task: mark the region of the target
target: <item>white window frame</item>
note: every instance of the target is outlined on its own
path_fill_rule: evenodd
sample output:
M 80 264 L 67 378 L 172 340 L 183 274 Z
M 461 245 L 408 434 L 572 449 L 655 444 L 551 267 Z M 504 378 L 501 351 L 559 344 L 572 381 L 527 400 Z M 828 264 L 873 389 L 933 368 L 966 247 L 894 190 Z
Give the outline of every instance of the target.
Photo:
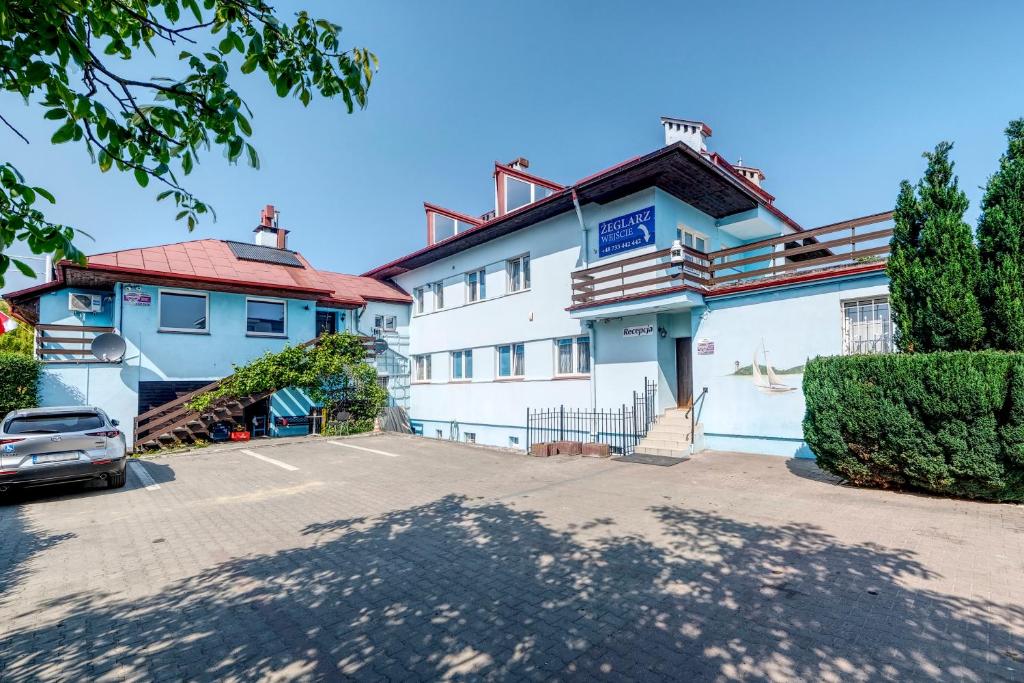
M 495 346 L 495 378 L 499 380 L 520 379 L 524 378 L 526 374 L 525 367 L 525 343 L 521 342 L 512 342 L 514 343 L 500 344 Z M 500 349 L 506 347 L 510 347 L 510 375 L 502 375 L 500 371 Z M 515 349 L 517 346 L 522 347 L 523 351 L 522 357 L 523 359 L 521 374 L 515 374 Z
M 384 330 L 393 332 L 397 330 L 397 315 L 385 315 Z
M 166 332 L 190 334 L 210 334 L 210 298 L 208 292 L 201 292 L 194 290 L 170 289 L 164 289 L 158 289 L 158 318 L 157 320 L 159 332 Z M 165 327 L 161 325 L 162 317 L 163 295 L 165 294 L 180 295 L 194 297 L 202 297 L 205 301 L 205 316 L 204 314 L 205 326 L 203 329 Z
M 246 297 L 245 302 L 245 314 L 246 336 L 253 337 L 287 338 L 288 334 L 288 307 L 287 300 L 263 297 Z M 283 333 L 275 333 L 253 332 L 248 331 L 248 308 L 250 302 L 255 302 L 281 304 L 283 308 L 283 314 L 284 329 Z
M 486 292 L 486 279 L 487 275 L 486 268 L 480 268 L 464 273 L 465 291 L 465 299 L 467 304 L 483 301 L 487 299 Z M 470 281 L 471 275 L 476 275 L 477 279 L 476 286 L 476 294 L 475 298 L 471 298 L 472 288 Z
M 413 383 L 428 383 L 432 381 L 432 367 L 431 354 L 418 354 L 413 356 Z M 422 369 L 426 371 L 421 375 L 421 361 L 423 361 Z
M 469 382 L 473 380 L 472 368 L 473 362 L 473 349 L 459 349 L 449 352 L 450 368 L 450 372 L 449 376 L 451 382 Z M 456 354 L 459 354 L 459 365 L 461 376 L 456 377 Z M 470 360 L 470 374 L 466 375 L 466 361 L 467 353 Z
M 554 377 L 585 377 L 590 376 L 593 366 L 593 360 L 592 353 L 589 357 L 589 368 L 587 372 L 579 372 L 580 355 L 579 349 L 581 340 L 586 340 L 588 345 L 592 342 L 587 334 L 579 334 L 569 337 L 558 338 L 553 340 L 554 365 Z M 560 342 L 570 341 L 572 352 L 572 371 L 565 373 L 559 371 L 559 360 Z
M 464 432 L 463 435 L 464 441 L 465 443 L 476 444 L 476 432 Z
M 530 254 L 526 253 L 506 260 L 505 264 L 506 276 L 506 290 L 509 294 L 529 291 L 531 287 L 531 276 L 528 274 L 530 270 Z M 519 275 L 518 282 L 515 282 L 512 273 L 513 264 L 519 262 Z
M 425 291 L 426 287 L 422 286 L 413 289 L 413 310 L 416 315 L 421 315 L 426 313 L 426 302 Z
M 444 281 L 437 281 L 430 287 L 433 293 L 434 303 L 434 310 L 443 310 L 445 306 L 444 295 Z
M 505 213 L 508 213 L 530 205 L 546 197 L 538 197 L 537 187 L 547 190 L 549 196 L 555 192 L 556 190 L 532 181 L 525 180 L 508 173 L 504 173 L 504 187 Z M 508 183 L 510 179 L 530 186 L 530 199 L 528 203 L 518 207 L 510 208 L 508 204 L 509 191 L 509 187 Z
M 708 235 L 697 230 L 692 229 L 684 224 L 679 224 L 677 227 L 678 236 L 680 241 L 683 245 L 700 252 L 706 254 L 710 252 L 710 240 Z M 698 238 L 704 240 L 705 250 L 697 249 L 696 243 Z M 694 243 L 688 246 L 685 241 L 685 237 L 688 233 L 691 237 Z M 694 260 L 692 256 L 689 260 Z
M 891 298 L 885 294 L 881 295 L 842 300 L 840 304 L 840 314 L 842 330 L 842 355 L 893 353 L 896 351 L 895 344 L 895 325 L 892 314 Z M 852 337 L 852 332 L 847 323 L 846 311 L 848 307 L 859 307 L 863 304 L 870 304 L 873 308 L 883 302 L 889 306 L 888 331 L 883 329 L 881 336 L 876 336 L 866 340 L 875 342 L 888 340 L 889 349 L 864 351 L 860 350 L 853 350 L 854 341 Z M 882 321 L 873 319 L 869 324 L 881 327 Z

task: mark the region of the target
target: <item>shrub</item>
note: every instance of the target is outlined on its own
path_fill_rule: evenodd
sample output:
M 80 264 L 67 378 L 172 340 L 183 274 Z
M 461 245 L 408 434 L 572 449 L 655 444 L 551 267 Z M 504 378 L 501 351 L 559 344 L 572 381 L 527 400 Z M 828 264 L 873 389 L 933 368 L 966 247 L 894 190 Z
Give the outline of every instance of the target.
M 820 467 L 858 485 L 921 490 L 941 494 L 1000 501 L 1024 501 L 1024 354 L 987 351 L 865 356 L 820 357 L 808 362 L 803 382 L 806 404 L 803 433 Z
M 38 406 L 38 391 L 41 366 L 39 362 L 33 358 L 16 352 L 5 352 L 0 352 L 0 418 L 13 410 Z

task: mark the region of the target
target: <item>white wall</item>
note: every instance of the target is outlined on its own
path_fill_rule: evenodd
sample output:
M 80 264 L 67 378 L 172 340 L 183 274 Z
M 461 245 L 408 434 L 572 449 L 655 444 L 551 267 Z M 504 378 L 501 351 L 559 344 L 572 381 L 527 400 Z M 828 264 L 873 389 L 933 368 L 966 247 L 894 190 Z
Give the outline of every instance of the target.
M 768 352 L 768 361 L 778 371 L 800 367 L 816 355 L 837 355 L 842 353 L 842 301 L 881 296 L 888 294 L 888 282 L 884 275 L 875 273 L 862 277 L 837 279 L 824 283 L 710 300 L 703 315 L 694 312 L 694 376 L 695 394 L 705 385 L 709 390 L 700 413 L 708 448 L 805 457 L 813 457 L 803 441 L 802 422 L 805 408 L 802 389 L 803 371 L 779 376 L 784 383 L 793 387 L 793 391 L 770 393 L 756 389 L 751 376 L 734 374 L 737 367 L 752 366 L 755 351 L 761 348 L 762 340 Z M 715 342 L 714 355 L 697 355 L 697 344 L 702 338 Z

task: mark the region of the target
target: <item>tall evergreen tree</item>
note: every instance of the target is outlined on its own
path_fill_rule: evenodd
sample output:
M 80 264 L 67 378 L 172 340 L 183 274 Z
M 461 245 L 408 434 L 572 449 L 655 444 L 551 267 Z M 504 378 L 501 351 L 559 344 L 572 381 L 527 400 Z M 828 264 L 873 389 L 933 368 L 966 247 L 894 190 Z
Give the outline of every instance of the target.
M 941 142 L 933 152 L 923 154 L 928 162 L 925 173 L 915 188 L 906 181 L 902 183 L 894 214 L 895 223 L 891 254 L 887 269 L 891 282 L 890 290 L 899 346 L 904 351 L 972 350 L 982 346 L 985 334 L 981 309 L 978 299 L 979 257 L 970 226 L 962 219 L 969 204 L 966 195 L 959 187 L 949 156 L 953 143 Z
M 1008 145 L 1006 153 L 1001 157 L 999 169 L 989 180 L 982 202 L 982 212 L 978 228 L 981 270 L 981 301 L 987 329 L 987 342 L 992 347 L 1005 350 L 1024 351 L 1024 252 L 1024 118 L 1011 122 L 1006 130 Z

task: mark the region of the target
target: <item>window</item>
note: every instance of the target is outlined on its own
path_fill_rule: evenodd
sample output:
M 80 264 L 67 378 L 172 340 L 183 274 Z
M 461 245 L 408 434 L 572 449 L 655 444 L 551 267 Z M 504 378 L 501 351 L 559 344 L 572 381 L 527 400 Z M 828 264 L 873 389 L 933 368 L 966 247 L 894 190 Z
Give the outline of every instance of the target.
M 555 341 L 556 356 L 555 375 L 566 375 L 589 374 L 591 365 L 590 346 L 590 340 L 588 336 L 578 336 L 580 337 L 559 339 Z
M 505 175 L 505 211 L 509 212 L 521 207 L 540 200 L 551 195 L 553 191 L 541 185 L 520 180 L 509 175 Z
M 518 343 L 514 344 L 502 345 L 497 347 L 497 376 L 501 378 L 523 377 L 525 373 L 525 361 L 524 344 Z
M 444 286 L 443 282 L 438 282 L 433 285 L 434 297 L 434 307 L 436 311 L 444 308 Z
M 424 303 L 425 299 L 424 288 L 420 287 L 413 290 L 415 311 L 418 315 L 424 313 Z
M 419 355 L 414 357 L 414 379 L 418 382 L 427 382 L 431 380 L 431 355 Z
M 396 330 L 397 326 L 397 317 L 393 315 L 383 315 L 377 314 L 374 319 L 374 325 L 375 331 L 378 330 L 382 332 L 391 332 Z
M 518 448 L 519 444 L 519 436 L 509 436 L 508 439 L 510 448 Z
M 889 353 L 894 351 L 893 330 L 889 301 L 887 296 L 869 299 L 843 302 L 843 354 Z
M 466 302 L 473 302 L 482 300 L 486 298 L 486 271 L 483 269 L 466 274 L 466 286 L 467 290 L 466 297 Z
M 317 311 L 315 323 L 316 325 L 316 334 L 318 337 L 324 334 L 334 334 L 337 330 L 337 317 L 335 311 Z
M 377 382 L 380 387 L 386 390 L 389 388 L 389 384 L 390 376 L 386 375 L 378 375 Z
M 161 291 L 159 295 L 159 330 L 164 331 L 187 332 L 196 333 L 208 331 L 208 296 L 204 294 L 195 294 L 179 292 Z
M 508 279 L 508 289 L 509 293 L 522 291 L 530 288 L 530 259 L 529 254 L 506 261 L 506 268 Z
M 253 299 L 246 299 L 247 313 L 246 331 L 249 336 L 286 336 L 286 305 L 284 301 Z
M 686 246 L 706 254 L 708 250 L 708 241 L 706 236 L 701 233 L 692 230 L 684 226 L 679 226 L 680 241 Z
M 453 218 L 439 214 L 433 212 L 432 216 L 433 224 L 433 235 L 434 243 L 448 238 L 456 234 L 456 222 Z
M 30 415 L 12 418 L 6 425 L 4 429 L 9 434 L 53 434 L 83 431 L 93 429 L 101 429 L 104 425 L 104 419 L 96 413 L 90 412 L 69 412 L 65 413 Z
M 460 350 L 451 353 L 451 376 L 452 380 L 470 380 L 473 376 L 473 355 L 472 350 Z
M 465 432 L 464 437 L 464 441 L 467 443 L 476 444 L 476 436 L 475 432 Z

